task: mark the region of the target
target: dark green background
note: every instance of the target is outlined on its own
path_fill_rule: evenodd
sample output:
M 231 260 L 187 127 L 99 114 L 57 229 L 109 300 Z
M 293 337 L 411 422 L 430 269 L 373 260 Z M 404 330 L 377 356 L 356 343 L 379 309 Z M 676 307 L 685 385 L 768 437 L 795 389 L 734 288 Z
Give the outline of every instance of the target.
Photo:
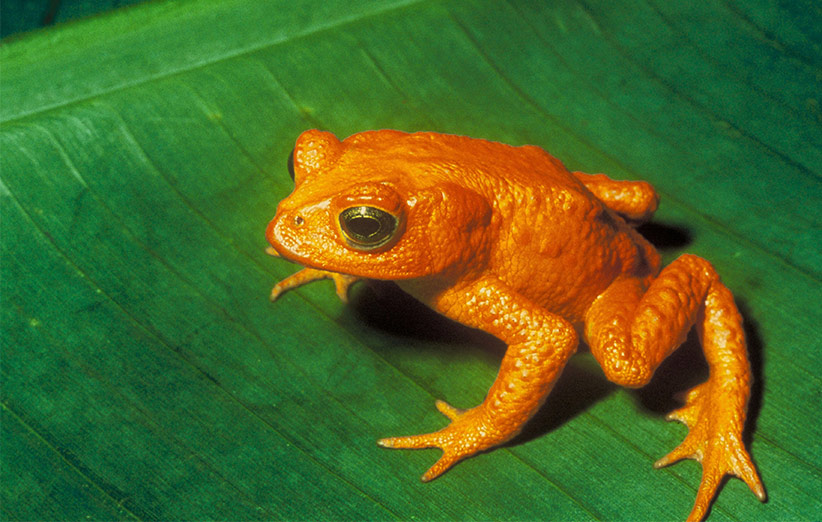
M 677 520 L 688 515 L 701 474 L 693 461 L 654 471 L 650 465 L 684 438 L 685 426 L 662 420 L 676 393 L 706 377 L 697 345 L 691 338 L 643 391 L 626 391 L 609 385 L 587 352 L 575 357 L 540 415 L 514 444 L 464 462 L 432 484 L 417 479 L 439 454 L 378 449 L 376 438 L 433 430 L 446 424 L 432 404 L 438 397 L 465 408 L 481 401 L 497 370 L 502 349 L 495 341 L 439 319 L 387 286 L 359 287 L 350 306 L 339 304 L 329 283 L 317 283 L 269 304 L 268 289 L 297 268 L 264 255 L 263 231 L 279 200 L 292 190 L 284 162 L 299 131 L 317 126 L 344 136 L 366 129 L 436 130 L 544 147 L 575 169 L 653 182 L 663 197 L 654 225 L 644 229 L 669 260 L 686 250 L 711 259 L 735 294 L 745 315 L 755 376 L 748 441 L 771 499 L 760 505 L 740 480 L 727 482 L 709 520 L 813 520 L 822 517 L 820 341 L 820 219 L 822 160 L 822 14 L 817 2 L 670 1 L 447 2 L 443 1 L 287 2 L 192 1 L 152 2 L 7 38 L 0 47 L 0 155 L 2 347 L 1 515 L 5 519 L 432 519 Z
M 138 4 L 146 0 L 4 0 L 0 5 L 0 37 L 4 38 L 15 34 L 91 16 L 97 15 L 111 10 Z

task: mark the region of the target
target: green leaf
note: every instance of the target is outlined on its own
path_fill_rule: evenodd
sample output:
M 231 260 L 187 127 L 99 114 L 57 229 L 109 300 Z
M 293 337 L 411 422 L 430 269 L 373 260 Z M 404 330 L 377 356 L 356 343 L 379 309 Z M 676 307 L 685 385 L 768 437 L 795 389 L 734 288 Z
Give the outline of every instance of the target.
M 2 518 L 7 519 L 435 519 L 674 520 L 687 516 L 701 475 L 693 461 L 654 471 L 650 465 L 685 437 L 685 427 L 662 421 L 674 394 L 706 376 L 693 338 L 644 391 L 631 392 L 608 385 L 589 353 L 576 355 L 539 417 L 516 443 L 463 462 L 430 485 L 417 480 L 438 454 L 378 449 L 376 438 L 434 430 L 446 424 L 432 405 L 438 397 L 464 408 L 480 403 L 497 370 L 503 346 L 437 317 L 390 287 L 359 287 L 350 306 L 338 302 L 329 283 L 311 285 L 269 304 L 268 290 L 297 267 L 265 255 L 263 232 L 279 201 L 292 189 L 284 162 L 299 132 L 317 126 L 343 136 L 374 127 L 441 131 L 543 146 L 574 169 L 653 182 L 664 198 L 653 228 L 668 260 L 687 250 L 711 259 L 735 293 L 746 317 L 756 383 L 749 422 L 750 446 L 770 495 L 761 505 L 739 480 L 728 480 L 714 505 L 710 520 L 820 519 L 822 484 L 820 401 L 820 229 L 822 14 L 812 5 L 753 2 L 486 2 L 476 1 L 269 2 L 215 1 L 153 2 L 92 20 L 39 31 L 0 46 L 0 152 L 2 347 Z

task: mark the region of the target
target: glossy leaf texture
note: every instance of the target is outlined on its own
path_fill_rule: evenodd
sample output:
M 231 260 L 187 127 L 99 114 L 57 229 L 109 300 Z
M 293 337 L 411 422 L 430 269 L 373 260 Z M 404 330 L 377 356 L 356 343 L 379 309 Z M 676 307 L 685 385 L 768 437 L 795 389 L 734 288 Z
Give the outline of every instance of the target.
M 464 462 L 430 485 L 417 480 L 439 453 L 390 451 L 376 447 L 377 438 L 435 430 L 447 422 L 433 407 L 436 398 L 467 408 L 481 401 L 497 371 L 503 348 L 495 340 L 444 321 L 387 285 L 359 285 L 349 306 L 338 302 L 330 283 L 316 283 L 268 303 L 269 288 L 298 267 L 265 255 L 263 232 L 279 201 L 292 190 L 285 160 L 301 130 L 321 127 L 342 137 L 366 129 L 434 130 L 544 147 L 576 170 L 651 181 L 663 196 L 660 211 L 644 232 L 662 248 L 667 261 L 687 250 L 712 260 L 745 314 L 755 380 L 747 438 L 770 497 L 761 505 L 739 480 L 728 481 L 714 505 L 709 520 L 819 519 L 822 484 L 819 333 L 822 145 L 822 15 L 812 2 L 719 1 L 525 2 L 390 0 L 363 2 L 190 1 L 149 3 L 95 19 L 34 32 L 0 45 L 0 153 L 2 348 L 1 512 L 4 519 L 322 519 L 683 520 L 692 505 L 701 472 L 693 461 L 654 471 L 651 464 L 683 439 L 685 427 L 662 420 L 676 394 L 706 377 L 696 338 L 691 338 L 643 391 L 611 387 L 587 352 L 576 355 L 538 417 L 515 443 Z

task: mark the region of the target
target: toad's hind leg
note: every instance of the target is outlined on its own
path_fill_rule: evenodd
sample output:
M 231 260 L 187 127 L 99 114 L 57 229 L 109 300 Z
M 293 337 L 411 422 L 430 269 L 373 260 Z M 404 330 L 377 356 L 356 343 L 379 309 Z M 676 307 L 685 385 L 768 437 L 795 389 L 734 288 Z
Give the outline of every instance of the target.
M 683 443 L 654 465 L 658 468 L 688 457 L 699 461 L 703 468 L 703 476 L 689 522 L 703 519 L 724 475 L 731 474 L 743 479 L 760 500 L 765 500 L 764 488 L 742 440 L 751 380 L 741 317 L 730 292 L 721 282 L 713 267 L 705 259 L 685 254 L 669 265 L 645 288 L 644 282 L 633 278 L 618 279 L 596 300 L 587 313 L 585 334 L 591 350 L 610 380 L 624 386 L 637 387 L 646 384 L 658 365 L 683 342 L 691 326 L 696 325 L 710 371 L 709 380 L 686 393 L 686 406 L 669 414 L 668 419 L 684 422 L 690 429 Z

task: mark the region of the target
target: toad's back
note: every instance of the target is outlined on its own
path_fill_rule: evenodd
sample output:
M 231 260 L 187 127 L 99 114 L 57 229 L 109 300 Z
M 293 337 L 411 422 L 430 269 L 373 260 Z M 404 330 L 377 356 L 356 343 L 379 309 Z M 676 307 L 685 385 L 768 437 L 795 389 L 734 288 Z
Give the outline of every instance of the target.
M 493 221 L 487 233 L 494 239 L 482 245 L 489 247 L 487 271 L 514 290 L 550 311 L 580 324 L 588 306 L 620 274 L 642 276 L 655 274 L 659 268 L 659 259 L 654 249 L 617 214 L 608 208 L 579 178 L 584 175 L 569 172 L 560 161 L 538 147 L 530 146 L 517 147 L 478 139 L 430 133 L 405 134 L 392 131 L 376 131 L 357 134 L 351 144 L 355 150 L 360 172 L 368 171 L 369 158 L 379 159 L 380 171 L 373 174 L 384 180 L 392 171 L 396 182 L 416 184 L 418 189 L 445 182 L 458 184 L 476 192 L 492 206 Z

